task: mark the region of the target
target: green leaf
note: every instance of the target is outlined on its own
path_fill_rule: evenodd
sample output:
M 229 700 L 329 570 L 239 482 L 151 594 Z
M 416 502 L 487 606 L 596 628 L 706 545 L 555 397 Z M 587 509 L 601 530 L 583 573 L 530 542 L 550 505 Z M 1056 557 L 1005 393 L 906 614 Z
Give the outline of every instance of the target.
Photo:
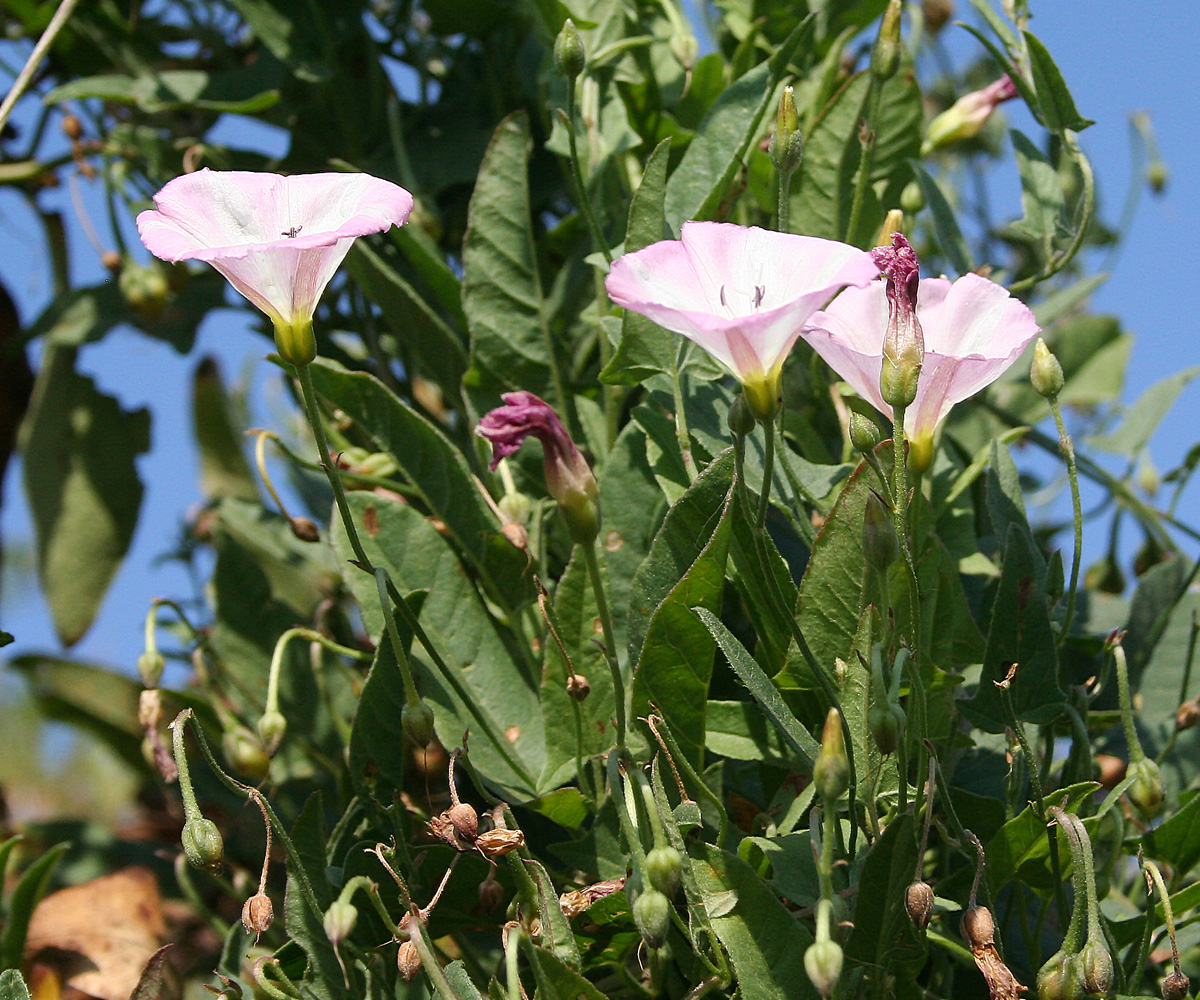
M 905 815 L 888 825 L 882 836 L 872 844 L 859 876 L 853 927 L 845 948 L 847 959 L 871 967 L 886 968 L 899 978 L 914 975 L 924 963 L 926 951 L 921 938 L 911 923 L 904 906 L 906 888 L 912 882 L 917 860 L 916 844 L 917 837 L 911 816 Z
M 714 220 L 722 202 L 728 195 L 736 175 L 746 162 L 753 145 L 761 136 L 765 119 L 774 106 L 777 90 L 794 52 L 811 38 L 816 20 L 810 15 L 793 30 L 769 59 L 743 75 L 717 99 L 702 120 L 680 163 L 672 173 L 667 185 L 664 206 L 667 222 L 672 232 L 678 234 L 684 220 Z
M 461 333 L 450 325 L 417 291 L 400 273 L 371 248 L 367 241 L 357 240 L 345 261 L 346 270 L 371 301 L 380 308 L 384 320 L 415 361 L 415 366 L 438 384 L 447 399 L 456 398 L 469 363 Z
M 199 109 L 211 112 L 250 115 L 265 111 L 280 102 L 280 91 L 275 88 L 258 91 L 246 91 L 245 85 L 255 83 L 254 78 L 244 74 L 223 80 L 201 70 L 166 70 L 156 74 L 147 72 L 135 77 L 122 74 L 106 74 L 74 79 L 53 89 L 43 100 L 46 105 L 97 98 L 112 103 L 134 104 L 141 110 L 151 114 L 178 109 Z M 272 74 L 282 80 L 282 73 Z
M 1056 884 L 1055 876 L 1049 861 L 1049 850 L 1046 824 L 1038 818 L 1030 805 L 1003 826 L 987 844 L 986 853 L 988 863 L 985 872 L 993 894 L 997 894 L 1015 879 L 1043 892 L 1053 890 Z M 1059 806 L 1067 812 L 1077 812 L 1082 803 L 1090 799 L 1099 786 L 1094 782 L 1084 782 L 1056 790 L 1044 799 L 1044 807 Z M 1065 874 L 1070 855 L 1065 834 L 1055 825 L 1062 874 Z
M 392 455 L 407 482 L 417 490 L 431 513 L 442 521 L 465 557 L 483 574 L 493 596 L 505 603 L 520 601 L 531 593 L 524 555 L 500 533 L 498 520 L 486 501 L 463 456 L 442 431 L 402 401 L 372 374 L 348 371 L 320 359 L 310 366 L 317 392 L 355 421 L 380 450 Z M 361 535 L 366 528 L 360 524 L 357 529 Z
M 755 760 L 782 766 L 790 766 L 793 757 L 784 747 L 776 729 L 770 726 L 761 708 L 752 702 L 738 701 L 717 701 L 709 700 L 706 714 L 706 749 L 711 753 L 737 760 Z
M 35 526 L 39 578 L 60 640 L 68 647 L 81 639 L 90 626 L 131 542 L 144 492 L 134 460 L 149 449 L 150 414 L 144 409 L 126 412 L 115 398 L 101 393 L 90 378 L 74 371 L 74 350 L 54 349 L 40 373 L 23 446 L 26 493 Z
M 1010 133 L 1021 181 L 1023 218 L 1011 228 L 1040 244 L 1043 257 L 1049 259 L 1052 253 L 1054 240 L 1062 228 L 1065 200 L 1061 177 L 1044 153 L 1019 131 L 1013 129 Z
M 988 732 L 1001 733 L 1010 722 L 998 683 L 1004 681 L 1010 665 L 1019 665 L 1009 692 L 1017 719 L 1043 725 L 1053 721 L 1060 715 L 1066 697 L 1058 684 L 1058 660 L 1045 592 L 1037 581 L 1045 566 L 1034 558 L 1033 544 L 1027 533 L 1014 524 L 1009 527 L 999 588 L 993 604 L 984 662 L 976 695 L 960 707 L 977 726 Z
M 147 962 L 131 995 L 129 1000 L 164 1000 L 172 995 L 166 962 L 174 945 L 169 943 L 156 950 Z
M 58 843 L 42 854 L 20 877 L 9 895 L 3 932 L 0 936 L 0 966 L 10 969 L 18 968 L 22 965 L 24 947 L 29 924 L 35 908 L 45 893 L 59 861 L 71 845 L 67 843 Z
M 480 993 L 469 976 L 462 960 L 456 960 L 443 968 L 443 972 L 455 992 L 458 1000 L 482 1000 Z
M 88 664 L 34 654 L 14 658 L 9 665 L 24 675 L 40 711 L 46 718 L 67 723 L 91 733 L 139 773 L 148 766 L 141 750 L 143 733 L 137 722 L 138 699 L 141 686 L 128 677 Z
M 1109 921 L 1108 926 L 1115 944 L 1121 949 L 1141 939 L 1145 922 L 1145 916 L 1141 914 L 1121 921 Z M 1182 914 L 1200 905 L 1200 882 L 1193 882 L 1170 896 L 1173 917 L 1178 920 Z M 1154 893 L 1154 927 L 1165 927 L 1165 910 L 1157 893 Z
M 796 606 L 797 590 L 788 565 L 779 553 L 768 531 L 758 535 L 753 525 L 757 509 L 743 510 L 741 492 L 735 492 L 731 554 L 736 573 L 735 583 L 742 594 L 742 601 L 745 612 L 754 625 L 756 637 L 755 658 L 769 675 L 774 675 L 783 667 L 792 640 L 791 625 L 783 616 Z M 766 565 L 758 550 L 760 543 L 763 547 Z M 751 493 L 750 505 L 757 503 L 757 497 Z
M 858 131 L 871 85 L 869 72 L 863 71 L 848 79 L 809 129 L 805 142 L 803 159 L 790 195 L 790 222 L 792 230 L 805 235 L 833 239 L 843 239 L 848 225 L 854 191 L 854 178 L 862 151 Z
M 32 1000 L 29 990 L 19 970 L 15 968 L 0 970 L 0 1000 Z
M 432 701 L 438 735 L 446 746 L 460 746 L 465 729 L 471 731 L 469 754 L 480 772 L 514 802 L 538 796 L 536 778 L 543 768 L 544 743 L 538 694 L 540 678 L 513 641 L 491 617 L 473 581 L 447 541 L 412 505 L 371 494 L 352 492 L 347 499 L 356 522 L 367 527 L 361 530 L 360 539 L 373 565 L 387 570 L 399 593 L 428 592 L 418 620 L 450 670 L 444 674 L 419 641 L 412 644 L 412 659 L 420 695 Z M 381 635 L 384 626 L 374 577 L 352 570 L 345 581 L 359 602 L 365 626 L 373 637 Z M 332 530 L 333 548 L 347 559 L 353 555 L 340 522 Z M 398 715 L 392 724 L 396 740 L 401 739 Z
M 1114 432 L 1089 438 L 1089 444 L 1110 453 L 1132 457 L 1136 456 L 1149 441 L 1155 430 L 1174 404 L 1180 394 L 1200 373 L 1200 366 L 1194 366 L 1175 373 L 1161 380 L 1148 388 L 1125 414 L 1119 427 Z
M 1049 130 L 1060 134 L 1067 130 L 1080 131 L 1095 123 L 1080 115 L 1059 69 L 1043 43 L 1029 31 L 1022 31 L 1027 45 L 1034 86 L 1036 90 L 1038 106 L 1041 110 L 1044 123 Z
M 656 373 L 672 373 L 677 366 L 682 338 L 636 312 L 626 311 L 622 319 L 621 338 L 611 359 L 600 375 L 600 380 L 612 384 L 634 385 Z M 663 203 L 671 140 L 665 138 L 655 149 L 646 164 L 639 187 L 631 202 L 624 246 L 625 253 L 637 251 L 664 237 Z
M 631 652 L 639 650 L 633 681 L 632 702 L 634 718 L 645 714 L 651 704 L 657 707 L 679 741 L 681 748 L 697 768 L 703 764 L 704 720 L 716 642 L 692 612 L 695 607 L 719 610 L 723 589 L 730 534 L 729 514 L 733 496 L 732 473 L 732 448 L 708 466 L 680 501 L 669 511 L 648 556 L 635 578 L 632 593 Z
M 471 390 L 489 401 L 501 392 L 520 388 L 542 396 L 561 408 L 565 400 L 557 399 L 551 376 L 551 352 L 554 348 L 537 264 L 537 249 L 533 235 L 528 181 L 529 127 L 525 113 L 519 112 L 506 117 L 497 128 L 482 163 L 470 205 L 467 230 L 463 244 L 462 302 L 469 322 L 471 367 L 465 383 Z
M 235 428 L 229 400 L 215 359 L 206 356 L 195 369 L 192 386 L 192 413 L 193 433 L 200 455 L 202 489 L 207 498 L 236 497 L 250 501 L 259 501 L 259 492 L 244 451 L 245 441 L 240 428 Z
M 718 938 L 728 954 L 737 978 L 739 994 L 745 1000 L 814 1000 L 818 995 L 804 969 L 803 956 L 813 939 L 804 924 L 794 919 L 768 886 L 745 862 L 711 845 L 703 844 L 693 848 L 698 853 L 689 860 L 707 912 Z
M 918 161 L 912 159 L 911 164 L 931 214 L 934 232 L 940 251 L 955 272 L 961 275 L 974 270 L 974 262 L 967 243 L 958 224 L 955 214 L 939 184 Z
M 351 994 L 345 985 L 335 951 L 326 934 L 320 914 L 314 914 L 303 893 L 294 874 L 288 871 L 284 901 L 284 916 L 287 933 L 290 939 L 300 946 L 308 960 L 303 982 L 307 993 L 316 1000 L 346 1000 Z M 314 885 L 328 885 L 328 880 L 322 876 Z
M 1177 878 L 1181 879 L 1190 873 L 1200 861 L 1200 795 L 1192 793 L 1183 806 L 1159 825 L 1142 834 L 1137 838 L 1148 857 L 1165 862 L 1170 865 Z
M 810 767 L 815 760 L 819 748 L 816 742 L 796 719 L 771 680 L 735 637 L 728 630 L 715 614 L 703 608 L 695 608 L 696 615 L 715 638 L 736 674 L 787 741 L 795 753 L 806 766 Z
M 533 944 L 529 949 L 539 995 L 547 1000 L 604 1000 L 605 996 L 589 981 L 553 953 Z

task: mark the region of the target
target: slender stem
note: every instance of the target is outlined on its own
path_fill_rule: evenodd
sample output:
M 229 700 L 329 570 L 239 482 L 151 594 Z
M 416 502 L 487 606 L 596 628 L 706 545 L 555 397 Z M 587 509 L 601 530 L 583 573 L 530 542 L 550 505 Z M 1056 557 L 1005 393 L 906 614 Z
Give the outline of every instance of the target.
M 611 673 L 615 704 L 617 737 L 616 746 L 618 750 L 624 750 L 626 739 L 626 699 L 624 682 L 617 657 L 615 635 L 594 542 L 590 542 L 582 545 L 589 576 L 603 630 L 605 646 L 605 657 Z
M 1177 975 L 1181 972 L 1178 948 L 1176 938 L 1176 928 L 1170 896 L 1158 866 L 1153 862 L 1142 859 L 1143 872 L 1147 875 L 1147 882 L 1153 882 L 1154 887 L 1157 891 L 1163 908 L 1165 921 L 1168 931 L 1172 951 L 1174 971 Z M 1154 911 L 1154 907 L 1152 901 L 1148 909 L 1151 915 Z
M 318 453 L 318 461 L 330 484 L 343 525 L 359 566 L 367 572 L 373 572 L 374 568 L 362 544 L 346 498 L 345 490 L 340 477 L 330 462 L 328 442 L 325 433 L 309 366 L 303 365 L 295 368 L 300 384 L 308 421 L 313 433 Z
M 766 421 L 763 425 L 765 434 L 763 478 L 755 527 L 760 535 L 764 530 L 771 489 L 773 472 L 775 447 L 775 430 L 774 421 Z M 770 566 L 764 567 L 770 576 Z
M 568 83 L 568 110 L 561 117 L 568 134 L 572 177 L 576 186 L 579 205 L 596 246 L 603 256 L 607 264 L 612 265 L 613 258 L 594 213 L 584 180 L 581 162 L 578 152 L 575 125 L 577 84 L 575 78 L 569 78 Z
M 402 676 L 406 704 L 414 708 L 419 707 L 420 701 L 410 661 L 396 625 L 392 601 L 387 589 L 387 571 L 381 568 L 375 568 L 374 574 L 379 602 L 391 646 Z
M 178 717 L 171 725 L 173 754 L 178 772 L 178 779 L 185 816 L 188 822 L 203 817 L 194 790 L 190 775 L 190 771 L 184 743 L 184 726 Z
M 875 128 L 879 110 L 882 86 L 878 78 L 872 74 L 868 99 L 868 115 L 860 127 L 860 162 L 856 173 L 853 199 L 845 238 L 849 242 L 857 246 L 856 237 L 867 192 L 869 187 L 875 137 Z
M 289 642 L 293 639 L 299 637 L 318 643 L 339 654 L 362 660 L 367 655 L 360 651 L 344 647 L 311 628 L 297 627 L 285 631 L 276 642 L 273 652 L 269 672 L 265 708 L 265 712 L 278 712 L 278 687 L 284 653 Z
M 1049 401 L 1059 435 L 1059 446 L 1066 463 L 1072 499 L 1074 535 L 1074 546 L 1066 609 L 1062 629 L 1058 637 L 1058 643 L 1061 644 L 1069 634 L 1074 614 L 1082 554 L 1083 532 L 1083 522 L 1081 500 L 1073 441 L 1066 431 L 1060 405 L 1056 397 Z
M 420 911 L 413 905 L 409 922 L 410 937 L 422 961 L 422 965 L 435 988 L 445 1000 L 462 1000 L 453 988 L 443 970 L 429 941 Z
M 78 0 L 62 0 L 35 46 L 26 62 L 0 106 L 0 130 L 4 127 L 16 103 L 24 93 L 34 76 L 44 56 L 73 12 Z
M 1126 656 L 1121 642 L 1114 642 L 1113 652 L 1117 675 L 1120 711 L 1123 726 L 1128 746 L 1129 764 L 1144 759 L 1145 755 L 1136 731 L 1128 677 Z
M 674 400 L 676 434 L 689 482 L 694 482 L 698 474 L 697 468 L 692 451 L 689 427 L 686 414 L 686 403 L 682 387 L 680 369 L 684 353 L 687 349 L 688 341 L 680 337 L 681 342 L 677 349 L 676 362 L 671 372 L 673 400 Z

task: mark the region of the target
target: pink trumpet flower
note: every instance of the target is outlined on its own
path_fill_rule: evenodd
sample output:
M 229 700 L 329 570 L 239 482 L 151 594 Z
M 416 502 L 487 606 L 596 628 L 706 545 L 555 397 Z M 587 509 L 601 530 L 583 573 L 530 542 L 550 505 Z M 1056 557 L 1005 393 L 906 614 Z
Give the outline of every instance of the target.
M 1031 310 L 1002 287 L 971 272 L 952 282 L 943 278 L 924 278 L 918 283 L 916 317 L 923 335 L 924 351 L 914 402 L 905 409 L 905 435 L 912 447 L 911 465 L 922 471 L 932 461 L 934 434 L 953 406 L 991 384 L 1016 360 L 1040 330 Z M 827 309 L 812 316 L 802 335 L 824 360 L 863 397 L 889 418 L 893 411 L 881 395 L 880 382 L 884 345 L 889 326 L 890 313 L 885 284 L 878 282 L 868 287 L 846 289 Z
M 402 187 L 366 174 L 324 173 L 285 176 L 269 173 L 201 170 L 173 179 L 154 196 L 155 209 L 141 212 L 136 221 L 142 241 L 153 254 L 170 262 L 193 259 L 209 262 L 240 292 L 272 320 L 279 355 L 294 365 L 308 364 L 316 355 L 311 321 L 320 296 L 349 251 L 354 238 L 405 223 L 413 206 L 413 196 Z
M 879 273 L 869 253 L 839 242 L 723 223 L 685 222 L 679 240 L 661 241 L 617 259 L 605 282 L 612 301 L 694 341 L 732 372 L 741 383 L 750 410 L 758 420 L 770 420 L 779 409 L 781 369 L 807 319 L 844 286 L 867 286 Z

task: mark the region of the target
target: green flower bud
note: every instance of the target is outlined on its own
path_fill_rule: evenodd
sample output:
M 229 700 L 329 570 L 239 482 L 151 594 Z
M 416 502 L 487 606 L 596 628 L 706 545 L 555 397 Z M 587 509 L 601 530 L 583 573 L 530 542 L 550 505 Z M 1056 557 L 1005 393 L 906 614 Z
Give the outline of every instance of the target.
M 645 869 L 646 876 L 651 885 L 669 898 L 673 897 L 681 881 L 683 859 L 681 854 L 673 845 L 653 848 L 646 856 Z
M 1166 188 L 1168 181 L 1168 170 L 1165 164 L 1162 160 L 1155 160 L 1147 167 L 1147 181 L 1153 193 L 1157 195 L 1162 193 Z
M 585 51 L 577 29 L 572 19 L 567 17 L 555 41 L 553 53 L 556 68 L 560 74 L 569 79 L 574 79 L 583 71 L 585 63 Z
M 278 749 L 284 737 L 287 727 L 287 720 L 279 711 L 268 711 L 259 719 L 256 728 L 264 750 L 268 756 L 273 756 Z
M 139 656 L 137 664 L 138 672 L 145 687 L 150 688 L 157 687 L 158 683 L 165 668 L 165 660 L 161 653 L 156 650 L 147 650 Z
M 881 438 L 877 424 L 870 418 L 855 411 L 851 411 L 849 421 L 849 435 L 851 443 L 855 450 L 863 454 L 872 454 L 879 443 Z
M 181 839 L 183 849 L 189 863 L 194 867 L 216 873 L 221 872 L 223 857 L 223 841 L 220 831 L 214 822 L 201 816 L 188 820 L 183 827 Z
M 756 425 L 756 421 L 743 394 L 738 394 L 734 400 L 727 414 L 727 426 L 732 433 L 739 436 L 745 436 L 751 433 Z
M 885 702 L 874 702 L 868 712 L 868 725 L 872 736 L 881 754 L 886 756 L 895 752 L 902 738 L 906 724 L 906 716 L 902 710 Z
M 890 513 L 884 503 L 873 490 L 867 497 L 862 537 L 862 548 L 867 564 L 879 572 L 886 573 L 899 556 L 899 542 Z
M 1080 980 L 1079 970 L 1074 956 L 1064 951 L 1060 951 L 1048 960 L 1039 971 L 1037 977 L 1037 989 L 1039 1000 L 1081 1000 L 1084 994 Z
M 914 216 L 924 209 L 926 205 L 924 190 L 918 182 L 912 180 L 902 191 L 900 197 L 900 204 L 903 211 L 910 216 Z
M 1158 764 L 1149 758 L 1144 757 L 1130 762 L 1126 775 L 1134 778 L 1127 791 L 1128 798 L 1144 819 L 1149 820 L 1155 818 L 1161 809 L 1165 795 L 1165 789 Z
M 695 67 L 699 54 L 699 44 L 696 36 L 689 31 L 673 33 L 669 45 L 672 53 L 685 71 L 689 72 Z
M 667 896 L 657 889 L 651 888 L 639 895 L 632 908 L 635 925 L 648 947 L 658 949 L 664 944 L 669 929 L 671 904 Z
M 504 517 L 510 521 L 523 525 L 527 524 L 532 510 L 532 501 L 527 495 L 517 492 L 511 492 L 501 497 L 496 505 Z
M 1030 377 L 1031 383 L 1036 392 L 1048 400 L 1055 400 L 1064 386 L 1064 375 L 1060 364 L 1055 356 L 1050 351 L 1042 338 L 1038 338 L 1035 345 L 1034 358 L 1031 366 Z
M 422 700 L 413 704 L 406 703 L 402 709 L 401 718 L 402 729 L 411 742 L 418 747 L 427 748 L 434 739 L 434 723 L 435 719 L 433 711 L 425 701 Z
M 149 320 L 155 320 L 161 317 L 165 309 L 170 290 L 163 268 L 156 263 L 142 265 L 126 259 L 118 280 L 119 290 L 129 306 L 137 316 Z
M 830 708 L 824 726 L 821 745 L 814 767 L 813 780 L 818 792 L 827 804 L 832 804 L 845 793 L 849 786 L 850 767 L 845 747 L 840 713 L 834 708 Z
M 880 29 L 872 49 L 870 64 L 870 71 L 877 80 L 884 81 L 893 77 L 899 68 L 901 49 L 901 40 L 900 25 L 902 5 L 901 0 L 890 0 L 881 20 Z
M 1103 941 L 1089 939 L 1077 957 L 1076 961 L 1082 987 L 1086 993 L 1107 997 L 1111 990 L 1113 978 L 1113 964 L 1111 956 Z
M 841 973 L 843 962 L 843 949 L 832 939 L 818 940 L 808 947 L 804 956 L 804 966 L 810 980 L 823 997 L 829 997 L 836 985 Z
M 224 755 L 231 766 L 240 774 L 256 782 L 265 778 L 269 770 L 270 758 L 259 739 L 247 729 L 239 725 L 231 728 L 224 733 L 222 740 Z
M 339 899 L 334 901 L 326 911 L 323 918 L 323 924 L 326 935 L 335 948 L 352 933 L 356 923 L 358 914 L 357 910 L 350 902 Z
M 777 110 L 776 123 L 768 147 L 768 154 L 777 171 L 786 176 L 790 176 L 800 165 L 803 149 L 803 137 L 799 125 L 792 86 L 784 88 Z

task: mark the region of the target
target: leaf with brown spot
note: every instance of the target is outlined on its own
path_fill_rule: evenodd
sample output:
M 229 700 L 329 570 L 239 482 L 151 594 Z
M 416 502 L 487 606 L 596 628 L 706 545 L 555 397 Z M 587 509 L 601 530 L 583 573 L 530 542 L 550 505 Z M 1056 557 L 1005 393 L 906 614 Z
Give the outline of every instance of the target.
M 61 971 L 65 984 L 101 1000 L 128 1000 L 141 982 L 148 963 L 158 949 L 165 931 L 162 902 L 154 875 L 146 868 L 131 868 L 56 892 L 42 900 L 33 913 L 26 940 L 25 958 Z

